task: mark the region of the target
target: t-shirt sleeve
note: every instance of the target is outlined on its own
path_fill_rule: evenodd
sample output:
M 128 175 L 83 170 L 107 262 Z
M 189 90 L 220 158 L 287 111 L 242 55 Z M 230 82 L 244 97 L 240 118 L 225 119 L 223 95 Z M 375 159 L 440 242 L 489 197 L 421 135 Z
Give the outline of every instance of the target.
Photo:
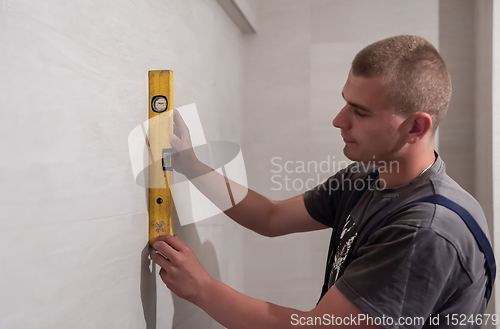
M 341 185 L 341 181 L 345 176 L 345 170 L 342 170 L 329 178 L 323 183 L 307 191 L 303 195 L 304 203 L 307 210 L 311 217 L 317 221 L 329 227 L 333 227 L 335 216 L 340 200 L 342 191 L 340 187 Z
M 401 317 L 407 317 L 428 316 L 432 313 L 437 301 L 441 298 L 448 281 L 457 267 L 458 257 L 455 249 L 448 241 L 430 229 L 408 225 L 394 224 L 380 229 L 375 232 L 365 245 L 358 250 L 358 257 L 346 269 L 343 275 L 335 284 L 338 290 L 358 308 L 372 317 L 390 317 L 395 321 Z M 388 325 L 387 328 L 397 327 Z

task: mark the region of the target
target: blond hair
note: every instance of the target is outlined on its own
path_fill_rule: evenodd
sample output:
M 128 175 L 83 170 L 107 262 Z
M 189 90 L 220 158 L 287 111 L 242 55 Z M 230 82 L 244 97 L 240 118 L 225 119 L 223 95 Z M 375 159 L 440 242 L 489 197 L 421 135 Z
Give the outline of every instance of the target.
M 434 46 L 421 37 L 408 35 L 400 35 L 381 40 L 367 46 L 356 55 L 352 63 L 352 73 L 356 76 L 360 76 L 368 78 L 379 77 L 388 88 L 388 95 L 390 103 L 394 106 L 396 114 L 406 117 L 419 112 L 426 112 L 433 118 L 432 135 L 436 132 L 437 127 L 446 113 L 450 101 L 452 88 L 450 75 L 442 58 Z

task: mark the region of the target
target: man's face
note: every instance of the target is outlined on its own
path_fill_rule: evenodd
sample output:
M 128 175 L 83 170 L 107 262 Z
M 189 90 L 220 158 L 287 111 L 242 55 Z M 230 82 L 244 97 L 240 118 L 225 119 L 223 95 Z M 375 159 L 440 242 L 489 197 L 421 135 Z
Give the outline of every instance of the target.
M 342 93 L 346 103 L 332 123 L 335 127 L 340 128 L 345 144 L 344 153 L 351 161 L 389 161 L 397 159 L 397 153 L 405 143 L 401 125 L 406 119 L 395 114 L 393 106 L 389 103 L 386 88 L 378 78 L 371 78 L 357 77 L 350 72 Z

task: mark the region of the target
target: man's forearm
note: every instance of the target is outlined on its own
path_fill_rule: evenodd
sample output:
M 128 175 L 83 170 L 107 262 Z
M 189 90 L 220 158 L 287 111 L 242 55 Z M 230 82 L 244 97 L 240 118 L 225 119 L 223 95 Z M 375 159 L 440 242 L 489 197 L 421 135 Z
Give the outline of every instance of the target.
M 265 197 L 225 177 L 203 163 L 199 162 L 192 166 L 191 170 L 186 173 L 186 177 L 192 182 L 195 187 L 228 216 L 241 225 L 260 234 L 268 236 L 273 235 L 270 231 L 269 221 L 272 213 L 272 201 Z
M 215 280 L 193 302 L 218 322 L 229 329 L 283 329 L 292 327 L 291 322 L 292 314 L 297 314 L 304 317 L 305 312 L 280 306 L 261 300 L 256 299 L 245 295 L 235 290 L 219 281 Z
M 302 327 L 306 323 L 311 328 L 330 328 L 332 323 L 338 328 L 344 328 L 354 326 L 360 329 L 371 328 L 382 328 L 372 323 L 351 322 L 353 318 L 365 314 L 353 304 L 334 286 L 326 293 L 316 307 L 310 311 L 306 312 L 280 306 L 247 296 L 212 278 L 196 257 L 191 249 L 176 236 L 159 236 L 153 245 L 158 252 L 153 257 L 154 261 L 161 266 L 160 277 L 170 290 L 178 296 L 189 301 L 200 307 L 217 321 L 228 328 L 233 329 L 265 329 L 270 328 L 275 329 L 296 328 L 299 323 Z M 335 316 L 335 322 L 326 322 L 329 318 Z M 310 319 L 314 319 L 314 326 L 309 323 Z M 317 318 L 321 321 L 316 323 Z

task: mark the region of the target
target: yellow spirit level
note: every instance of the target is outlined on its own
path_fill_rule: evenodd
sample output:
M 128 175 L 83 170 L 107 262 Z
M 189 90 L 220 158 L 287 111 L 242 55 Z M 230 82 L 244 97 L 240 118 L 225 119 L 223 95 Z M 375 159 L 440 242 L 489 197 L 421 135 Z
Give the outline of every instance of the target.
M 171 191 L 168 183 L 173 181 L 172 161 L 171 157 L 173 150 L 170 143 L 170 136 L 173 132 L 173 71 L 167 70 L 155 70 L 149 72 L 149 142 L 151 162 L 149 169 L 149 191 L 148 200 L 149 222 L 149 241 L 151 245 L 153 240 L 161 235 L 172 235 L 173 200 Z

